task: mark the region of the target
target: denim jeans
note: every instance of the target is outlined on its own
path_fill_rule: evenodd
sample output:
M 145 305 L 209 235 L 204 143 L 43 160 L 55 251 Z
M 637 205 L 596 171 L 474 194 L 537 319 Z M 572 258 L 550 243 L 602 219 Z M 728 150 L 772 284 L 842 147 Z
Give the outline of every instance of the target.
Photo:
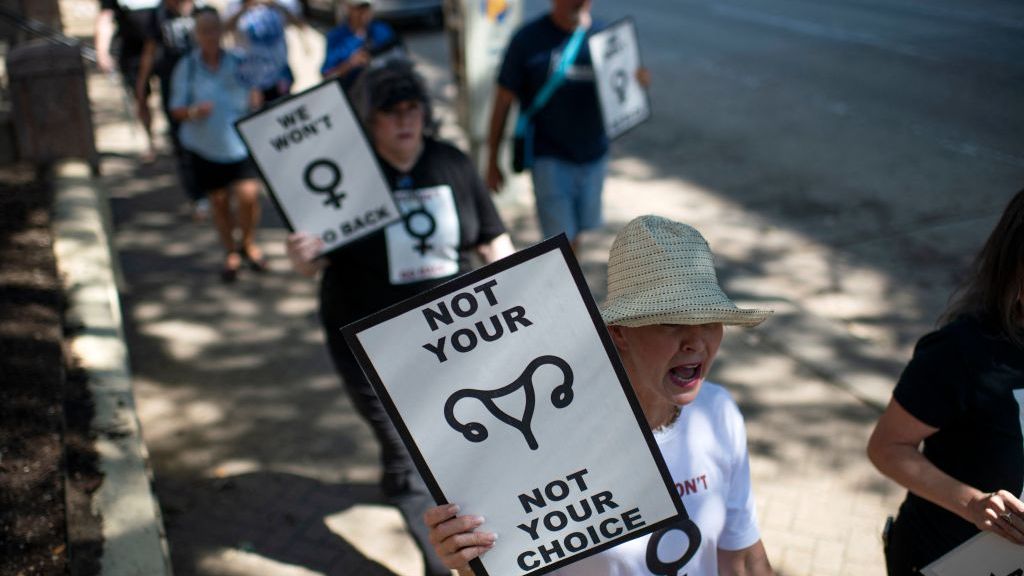
M 571 242 L 582 231 L 598 228 L 602 225 L 602 190 L 607 168 L 607 154 L 594 161 L 580 164 L 549 157 L 539 157 L 535 159 L 531 170 L 537 214 L 544 239 L 564 231 Z

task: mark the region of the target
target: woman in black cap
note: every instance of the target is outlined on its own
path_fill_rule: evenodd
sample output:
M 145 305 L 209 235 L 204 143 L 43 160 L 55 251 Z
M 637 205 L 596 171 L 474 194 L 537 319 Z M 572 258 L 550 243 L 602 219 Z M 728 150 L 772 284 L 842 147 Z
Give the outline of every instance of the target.
M 431 576 L 451 573 L 433 551 L 420 515 L 434 504 L 399 436 L 341 335 L 340 327 L 449 280 L 469 270 L 473 253 L 487 264 L 513 252 L 511 241 L 488 193 L 469 158 L 454 147 L 436 139 L 430 103 L 423 83 L 409 62 L 398 60 L 363 72 L 351 95 L 368 134 L 404 220 L 317 258 L 323 244 L 319 237 L 301 233 L 288 236 L 287 251 L 295 269 L 306 275 L 321 274 L 320 307 L 328 348 L 356 409 L 371 426 L 381 446 L 382 490 L 402 512 L 425 558 L 426 573 Z

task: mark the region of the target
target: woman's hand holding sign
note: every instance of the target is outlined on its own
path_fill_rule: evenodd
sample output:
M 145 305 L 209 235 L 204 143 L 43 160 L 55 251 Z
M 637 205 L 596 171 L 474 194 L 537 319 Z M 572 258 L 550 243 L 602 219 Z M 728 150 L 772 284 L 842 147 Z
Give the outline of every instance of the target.
M 459 572 L 460 576 L 472 576 L 473 572 L 468 565 L 470 561 L 480 556 L 492 548 L 497 538 L 496 534 L 488 532 L 478 532 L 474 530 L 483 524 L 484 519 L 478 516 L 458 515 L 459 507 L 454 504 L 447 504 L 428 509 L 424 514 L 424 520 L 429 530 L 430 542 L 446 566 Z
M 1000 490 L 996 492 L 984 494 L 969 501 L 966 506 L 965 519 L 970 521 L 981 530 L 994 532 L 1006 539 L 1019 545 L 1024 545 L 1024 503 L 1007 490 Z
M 323 248 L 323 241 L 318 237 L 302 232 L 297 232 L 289 235 L 286 242 L 286 251 L 294 271 L 308 277 L 313 276 L 324 268 L 327 262 L 317 257 Z

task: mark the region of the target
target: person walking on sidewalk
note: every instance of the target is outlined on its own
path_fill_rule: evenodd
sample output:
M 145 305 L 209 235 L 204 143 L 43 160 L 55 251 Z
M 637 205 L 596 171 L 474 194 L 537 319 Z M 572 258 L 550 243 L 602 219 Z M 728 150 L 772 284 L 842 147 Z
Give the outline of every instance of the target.
M 512 244 L 496 208 L 470 159 L 458 149 L 436 138 L 430 102 L 423 82 L 408 61 L 395 60 L 364 72 L 353 90 L 353 102 L 369 136 L 404 220 L 317 258 L 323 246 L 319 237 L 297 232 L 288 238 L 287 251 L 294 269 L 310 277 L 321 271 L 320 313 L 329 351 L 353 404 L 374 431 L 381 448 L 382 491 L 400 510 L 424 556 L 427 576 L 447 576 L 451 573 L 433 551 L 420 517 L 434 502 L 385 410 L 343 338 L 340 327 L 452 279 L 470 269 L 470 258 L 474 254 L 487 264 L 512 253 Z M 414 232 L 425 229 L 424 222 L 429 220 L 431 232 L 424 237 Z
M 241 58 L 221 45 L 223 28 L 217 11 L 210 6 L 195 10 L 195 36 L 198 47 L 179 60 L 172 74 L 171 89 L 171 112 L 176 121 L 181 122 L 180 135 L 182 145 L 190 154 L 199 187 L 207 193 L 213 209 L 213 221 L 225 252 L 221 275 L 224 282 L 234 282 L 244 259 L 254 271 L 263 271 L 265 267 L 264 255 L 255 242 L 255 233 L 260 217 L 259 191 L 260 185 L 255 167 L 249 158 L 246 147 L 234 129 L 234 122 L 261 105 L 261 92 L 244 84 L 240 77 Z M 231 202 L 233 196 L 237 204 L 237 215 L 232 211 Z M 236 239 L 236 228 L 240 235 L 240 246 Z
M 564 231 L 576 249 L 579 245 L 579 233 L 602 226 L 602 191 L 607 169 L 609 145 L 605 132 L 586 35 L 603 27 L 601 22 L 591 22 L 591 0 L 551 0 L 551 11 L 522 26 L 511 39 L 500 67 L 489 130 L 486 181 L 489 188 L 497 193 L 504 185 L 504 177 L 498 163 L 499 147 L 504 135 L 507 118 L 513 102 L 519 101 L 521 124 L 532 127 L 523 143 L 530 151 L 525 168 L 530 168 L 538 218 L 544 238 Z M 638 80 L 645 86 L 650 82 L 649 72 L 642 68 L 636 72 Z
M 149 163 L 156 159 L 156 149 L 152 128 L 152 112 L 148 105 L 149 87 L 149 76 L 140 74 L 140 64 L 146 37 L 146 29 L 160 0 L 100 0 L 100 9 L 95 20 L 94 36 L 96 47 L 97 65 L 100 71 L 106 74 L 114 73 L 115 65 L 112 50 L 115 38 L 119 40 L 119 47 L 116 67 L 120 73 L 124 89 L 135 103 L 135 113 L 145 132 L 147 148 L 142 162 Z M 144 97 L 136 98 L 136 87 L 142 85 L 145 89 Z
M 885 554 L 889 576 L 919 575 L 921 569 L 981 531 L 992 532 L 1021 546 L 1020 553 L 1024 558 L 1024 503 L 1019 498 L 1024 486 L 1024 330 L 1024 189 L 1015 194 L 974 262 L 972 272 L 941 319 L 942 327 L 921 338 L 869 440 L 867 451 L 870 460 L 884 474 L 909 490 L 896 520 L 888 530 Z
M 691 522 L 673 527 L 663 538 L 650 534 L 573 563 L 552 573 L 558 576 L 664 575 L 670 562 L 683 562 L 670 572 L 696 576 L 770 576 L 773 572 L 758 530 L 751 484 L 745 425 L 738 407 L 724 388 L 706 380 L 723 338 L 725 325 L 754 327 L 772 314 L 771 310 L 739 309 L 719 287 L 710 249 L 702 235 L 689 225 L 650 215 L 634 219 L 616 236 L 608 259 L 608 297 L 600 310 L 659 449 L 677 486 L 695 477 L 706 477 L 706 491 L 679 493 Z M 433 507 L 423 516 L 436 550 L 448 566 L 465 576 L 474 574 L 467 563 L 485 552 L 495 544 L 495 534 L 477 530 L 482 524 L 477 516 L 459 515 L 457 504 Z
M 195 6 L 194 0 L 163 0 L 153 12 L 146 30 L 146 39 L 139 66 L 139 79 L 135 89 L 137 99 L 144 103 L 149 93 L 149 77 L 154 71 L 160 82 L 161 106 L 168 123 L 168 133 L 174 152 L 179 181 L 192 206 L 193 218 L 197 220 L 205 219 L 209 209 L 205 194 L 197 185 L 190 155 L 182 148 L 178 134 L 180 122 L 175 119 L 170 109 L 172 73 L 177 62 L 194 48 L 194 20 L 193 13 Z

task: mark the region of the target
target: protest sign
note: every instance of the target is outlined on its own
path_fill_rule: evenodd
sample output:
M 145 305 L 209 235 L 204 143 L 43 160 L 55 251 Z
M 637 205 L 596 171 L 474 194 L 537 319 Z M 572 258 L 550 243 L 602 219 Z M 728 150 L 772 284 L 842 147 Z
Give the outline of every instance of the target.
M 646 120 L 650 117 L 650 106 L 647 93 L 636 78 L 636 72 L 641 66 L 636 29 L 632 19 L 625 18 L 588 37 L 588 42 L 606 133 L 609 139 L 614 139 Z
M 701 541 L 684 509 L 564 234 L 491 264 L 344 328 L 345 336 L 390 415 L 437 502 L 458 502 L 463 513 L 486 517 L 484 529 L 500 535 L 494 547 L 472 565 L 477 575 L 510 576 L 541 574 L 630 539 L 657 531 L 661 534 L 680 530 L 693 538 L 681 562 L 687 561 Z
M 927 566 L 920 570 L 926 576 L 962 576 L 966 574 L 1005 576 L 1022 576 L 1024 572 L 1024 547 L 1013 543 L 991 532 L 981 532 Z
M 332 80 L 280 101 L 237 122 L 236 128 L 249 150 L 285 223 L 291 230 L 305 232 L 321 238 L 326 252 L 385 227 L 401 217 L 369 142 L 337 82 Z

